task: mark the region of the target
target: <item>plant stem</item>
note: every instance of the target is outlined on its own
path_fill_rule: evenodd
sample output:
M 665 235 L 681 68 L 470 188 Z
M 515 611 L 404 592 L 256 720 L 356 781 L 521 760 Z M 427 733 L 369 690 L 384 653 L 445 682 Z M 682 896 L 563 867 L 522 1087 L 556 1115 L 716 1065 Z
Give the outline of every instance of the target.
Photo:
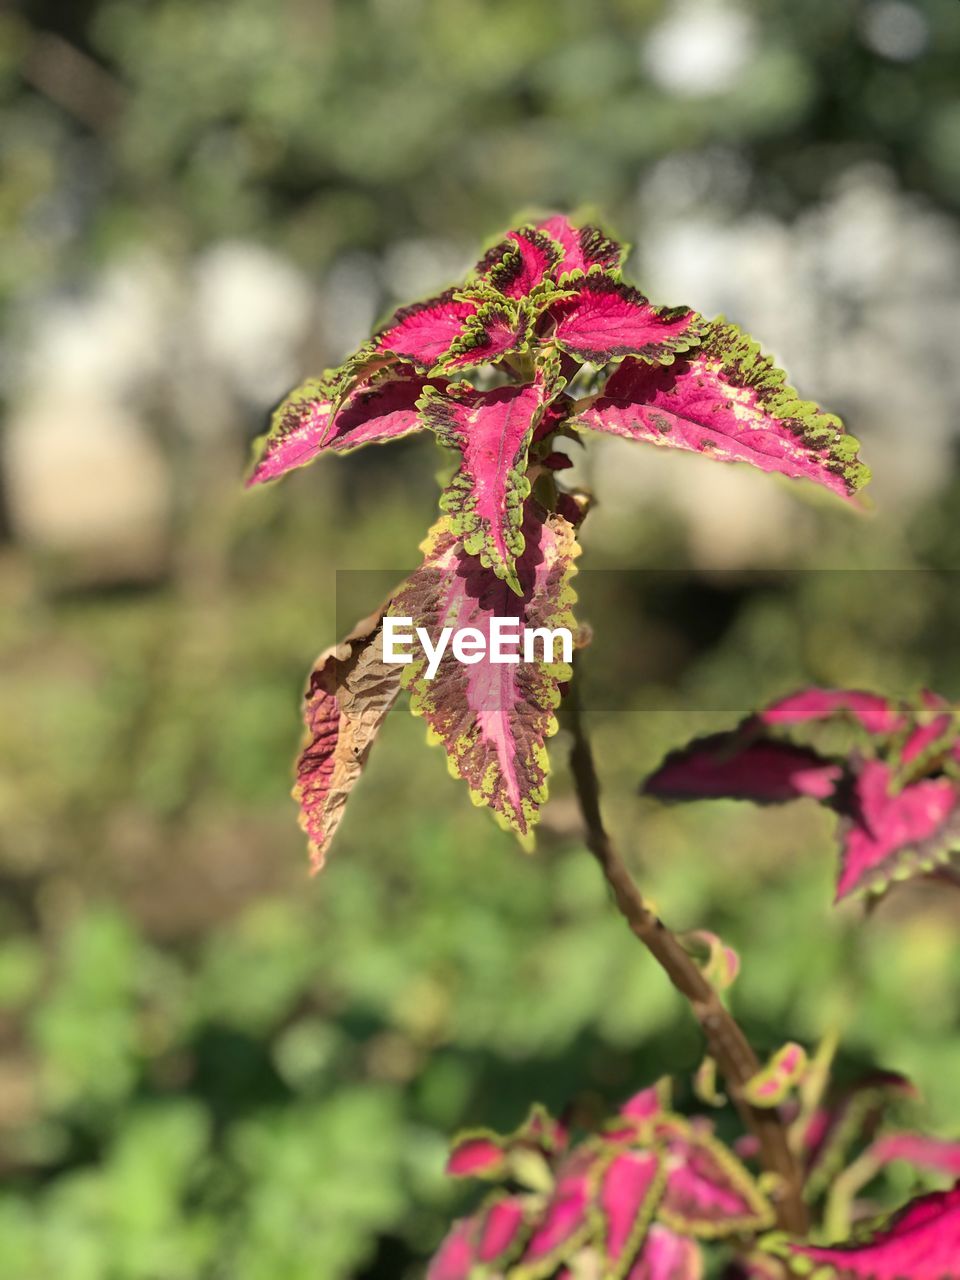
M 759 1143 L 761 1165 L 778 1179 L 779 1194 L 775 1198 L 779 1227 L 796 1234 L 807 1233 L 808 1213 L 802 1197 L 800 1170 L 788 1144 L 786 1131 L 776 1110 L 752 1107 L 742 1096 L 742 1087 L 759 1070 L 760 1064 L 744 1034 L 709 981 L 676 936 L 648 906 L 604 826 L 600 806 L 600 790 L 591 746 L 584 727 L 574 678 L 567 700 L 573 737 L 570 760 L 577 798 L 585 824 L 587 844 L 613 893 L 617 907 L 635 936 L 643 943 L 693 1010 L 732 1098 L 742 1118 Z

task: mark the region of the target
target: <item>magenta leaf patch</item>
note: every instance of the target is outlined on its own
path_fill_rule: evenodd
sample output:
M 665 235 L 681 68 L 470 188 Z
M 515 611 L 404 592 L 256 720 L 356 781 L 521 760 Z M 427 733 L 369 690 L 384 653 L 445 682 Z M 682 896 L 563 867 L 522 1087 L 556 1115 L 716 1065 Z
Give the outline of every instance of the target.
M 689 746 L 668 756 L 664 762 L 643 784 L 643 792 L 663 799 L 722 798 L 749 800 L 759 803 L 781 803 L 804 796 L 825 800 L 833 794 L 842 775 L 841 766 L 822 760 L 814 751 L 778 741 L 759 740 L 738 745 L 736 735 L 728 732 L 697 740 Z
M 515 592 L 521 592 L 514 562 L 524 549 L 523 521 L 525 500 L 530 488 L 525 468 L 532 435 L 544 403 L 545 387 L 542 377 L 533 382 L 481 391 L 466 386 L 454 395 L 429 387 L 420 402 L 421 418 L 442 444 L 458 450 L 462 456 L 461 467 L 441 498 L 441 508 L 451 515 L 450 529 L 462 539 L 464 550 L 509 583 Z
M 305 465 L 324 452 L 343 454 L 368 444 L 378 444 L 397 439 L 423 428 L 416 405 L 428 386 L 438 393 L 445 383 L 389 373 L 357 385 L 347 398 L 336 407 L 335 393 L 324 389 L 323 383 L 309 382 L 286 399 L 274 415 L 272 428 L 256 445 L 254 465 L 247 482 L 249 486 L 274 480 L 291 469 Z
M 543 229 L 528 226 L 509 232 L 505 239 L 487 253 L 478 265 L 477 273 L 481 281 L 506 297 L 514 299 L 526 298 L 552 275 L 564 256 L 562 247 Z
M 783 374 L 735 325 L 715 320 L 707 324 L 698 349 L 663 366 L 627 359 L 614 371 L 600 395 L 586 404 L 576 421 L 584 426 L 664 447 L 702 453 L 719 460 L 747 462 L 764 471 L 815 482 L 846 498 L 865 484 L 869 474 L 857 457 L 858 441 L 845 433 L 841 420 L 798 398 Z M 674 345 L 669 351 L 683 351 L 684 345 Z
M 522 638 L 529 628 L 577 630 L 571 609 L 575 596 L 570 582 L 578 549 L 573 528 L 560 515 L 550 515 L 528 502 L 523 531 L 525 549 L 516 566 L 519 595 L 467 553 L 449 518 L 440 520 L 424 545 L 425 561 L 394 598 L 389 612 L 425 629 L 435 645 L 443 628 L 475 628 L 487 650 L 481 660 L 468 665 L 458 660 L 449 645 L 432 680 L 426 678 L 427 659 L 420 653 L 404 669 L 403 684 L 412 691 L 411 710 L 426 719 L 432 740 L 443 743 L 452 771 L 467 782 L 475 803 L 488 805 L 501 822 L 523 837 L 529 836 L 547 792 L 548 760 L 545 741 L 557 730 L 556 709 L 572 671 L 554 644 L 550 661 L 542 661 L 543 646 L 538 643 L 535 662 L 523 661 Z M 520 638 L 516 664 L 493 664 L 488 658 L 494 618 L 513 620 Z
M 798 1044 L 789 1042 L 776 1052 L 762 1068 L 743 1087 L 742 1093 L 746 1101 L 756 1107 L 779 1107 L 802 1079 L 807 1067 L 807 1052 Z
M 455 1223 L 432 1260 L 427 1272 L 427 1280 L 470 1280 L 475 1260 L 475 1249 L 473 1241 L 474 1223 L 469 1219 L 462 1219 Z
M 448 372 L 484 363 L 495 363 L 507 354 L 525 351 L 530 340 L 530 322 L 526 314 L 508 302 L 493 299 L 486 302 L 465 322 L 461 333 L 454 341 L 440 363 L 443 369 Z
M 555 215 L 542 221 L 537 226 L 561 247 L 562 255 L 555 272 L 558 277 L 575 272 L 587 273 L 593 268 L 615 274 L 620 270 L 625 253 L 623 246 L 606 236 L 595 226 L 574 227 L 563 215 Z
M 526 1209 L 523 1198 L 519 1196 L 508 1196 L 496 1199 L 481 1213 L 476 1232 L 476 1261 L 481 1264 L 501 1266 L 517 1254 L 527 1233 Z
M 831 1266 L 843 1280 L 948 1280 L 957 1276 L 960 1257 L 960 1185 L 951 1191 L 929 1194 L 913 1200 L 885 1223 L 875 1228 L 862 1240 L 828 1247 L 794 1244 L 789 1247 L 796 1257 Z
M 896 793 L 889 765 L 879 761 L 866 761 L 857 777 L 850 810 L 843 815 L 841 865 L 837 888 L 837 900 L 864 891 L 882 892 L 892 881 L 935 870 L 960 843 L 960 792 L 952 780 L 945 778 L 922 779 Z
M 784 698 L 743 721 L 735 730 L 697 740 L 669 755 L 643 785 L 643 791 L 667 799 L 720 798 L 748 799 L 761 803 L 779 803 L 805 796 L 821 801 L 839 815 L 840 861 L 836 900 L 856 894 L 883 893 L 896 881 L 932 874 L 952 874 L 954 853 L 960 852 L 960 780 L 957 775 L 957 720 L 953 708 L 929 692 L 913 702 L 895 703 L 866 692 L 814 688 Z M 821 734 L 834 729 L 823 750 L 790 739 L 810 733 L 812 725 Z M 847 740 L 836 733 L 845 724 L 860 736 Z
M 960 1179 L 960 1141 L 946 1140 L 914 1133 L 893 1133 L 885 1136 L 874 1142 L 870 1149 L 870 1157 L 879 1167 L 895 1161 L 903 1161 L 923 1170 L 946 1175 L 953 1179 Z
M 674 1233 L 660 1224 L 653 1224 L 646 1237 L 640 1256 L 628 1275 L 628 1280 L 702 1280 L 704 1273 L 701 1250 L 694 1240 Z
M 597 1195 L 598 1209 L 602 1224 L 602 1250 L 607 1274 L 616 1279 L 624 1274 L 642 1241 L 653 1215 L 663 1187 L 663 1169 L 659 1153 L 647 1151 L 625 1151 L 614 1155 L 601 1173 Z
M 300 807 L 300 823 L 309 840 L 313 870 L 322 868 L 329 845 L 341 821 L 345 805 L 364 768 L 375 737 L 400 691 L 402 667 L 384 663 L 382 641 L 382 613 L 363 620 L 343 642 L 321 654 L 311 674 L 304 701 L 305 742 L 297 763 L 294 796 Z
M 828 689 L 812 687 L 780 699 L 759 713 L 758 719 L 765 725 L 791 727 L 814 721 L 822 721 L 845 716 L 858 723 L 871 734 L 882 736 L 895 732 L 903 723 L 902 713 L 889 699 L 861 690 Z
M 588 1211 L 592 1199 L 588 1173 L 575 1163 L 568 1172 L 560 1172 L 555 1190 L 548 1201 L 523 1253 L 521 1263 L 514 1273 L 518 1280 L 536 1280 L 548 1276 L 582 1244 L 590 1237 L 591 1228 Z
M 376 348 L 378 352 L 398 358 L 411 364 L 421 373 L 426 373 L 448 353 L 455 342 L 464 332 L 466 321 L 477 313 L 481 300 L 461 297 L 453 288 L 436 297 L 400 308 L 376 337 Z
M 686 307 L 668 308 L 655 306 L 637 290 L 609 276 L 592 274 L 575 281 L 570 287 L 576 291 L 552 302 L 547 313 L 554 324 L 553 338 L 562 349 L 579 360 L 602 365 L 617 357 L 630 356 L 657 364 L 671 362 L 677 354 L 699 343 L 699 317 Z
M 674 1119 L 665 1133 L 667 1181 L 657 1216 L 669 1227 L 682 1234 L 713 1238 L 763 1230 L 773 1223 L 773 1209 L 748 1171 L 730 1151 L 704 1130 Z

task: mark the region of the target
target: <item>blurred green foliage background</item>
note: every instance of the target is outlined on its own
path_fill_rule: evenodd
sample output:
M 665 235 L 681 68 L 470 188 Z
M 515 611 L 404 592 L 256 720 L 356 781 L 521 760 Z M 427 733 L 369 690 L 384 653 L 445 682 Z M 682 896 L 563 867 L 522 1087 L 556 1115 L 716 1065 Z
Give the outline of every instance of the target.
M 843 1071 L 877 1064 L 909 1072 L 925 1091 L 924 1125 L 946 1135 L 960 1129 L 958 899 L 920 886 L 872 912 L 832 909 L 831 821 L 803 805 L 776 814 L 723 803 L 666 811 L 635 796 L 636 782 L 666 748 L 808 678 L 906 691 L 926 682 L 959 697 L 955 322 L 960 321 L 960 7 L 955 0 L 593 0 L 37 0 L 0 9 L 0 248 L 3 540 L 0 544 L 0 930 L 0 1274 L 13 1280 L 413 1280 L 462 1198 L 441 1176 L 447 1137 L 461 1125 L 514 1126 L 534 1098 L 599 1111 L 666 1070 L 689 1077 L 700 1048 L 686 1011 L 616 918 L 581 842 L 560 739 L 537 855 L 526 857 L 468 799 L 402 707 L 390 718 L 322 878 L 310 883 L 289 790 L 301 685 L 312 656 L 354 620 L 336 616 L 336 570 L 407 568 L 435 508 L 437 452 L 424 440 L 316 468 L 267 493 L 241 494 L 245 446 L 286 386 L 344 354 L 385 308 L 451 278 L 520 209 L 592 205 L 638 246 L 633 263 L 655 292 L 691 280 L 689 301 L 757 326 L 811 393 L 847 413 L 878 473 L 873 517 L 807 502 L 789 486 L 696 461 L 598 447 L 578 473 L 602 498 L 586 529 L 583 569 L 672 568 L 684 583 L 654 600 L 618 575 L 582 574 L 583 613 L 596 629 L 593 724 L 612 825 L 660 911 L 676 928 L 715 928 L 745 959 L 732 1002 L 761 1050 L 843 1028 Z M 636 683 L 617 712 L 603 645 L 630 649 Z

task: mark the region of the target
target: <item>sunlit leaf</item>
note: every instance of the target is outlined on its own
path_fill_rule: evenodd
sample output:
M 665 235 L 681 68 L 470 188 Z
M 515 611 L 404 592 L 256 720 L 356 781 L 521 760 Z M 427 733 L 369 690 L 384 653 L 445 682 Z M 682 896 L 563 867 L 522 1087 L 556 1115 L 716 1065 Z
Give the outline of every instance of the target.
M 561 348 L 578 359 L 601 365 L 622 356 L 637 357 L 637 368 L 645 367 L 644 362 L 669 364 L 677 354 L 695 346 L 699 340 L 699 316 L 685 307 L 657 307 L 637 290 L 609 276 L 590 274 L 574 281 L 570 287 L 574 292 L 551 303 L 548 313 L 554 324 L 553 338 Z M 595 416 L 583 415 L 583 425 L 596 426 Z
M 400 691 L 402 666 L 384 663 L 382 641 L 382 612 L 363 620 L 346 639 L 320 656 L 310 676 L 304 702 L 305 742 L 297 763 L 297 778 L 293 793 L 300 806 L 300 823 L 309 838 L 313 869 L 320 870 L 331 841 L 342 819 L 345 805 L 364 768 L 375 737 Z
M 575 421 L 583 426 L 664 447 L 696 452 L 724 461 L 744 461 L 764 471 L 815 482 L 846 498 L 865 484 L 870 474 L 857 457 L 858 441 L 845 433 L 841 420 L 798 398 L 783 374 L 752 340 L 731 324 L 714 320 L 703 329 L 702 346 L 674 360 L 671 355 L 695 344 L 688 337 L 696 331 L 691 313 L 664 312 L 664 323 L 676 333 L 662 348 L 636 351 L 644 360 L 625 360 L 611 375 L 601 393 L 586 405 Z M 607 355 L 629 354 L 624 338 L 632 332 L 624 303 L 607 304 L 611 336 Z M 594 360 L 596 356 L 570 346 L 567 326 L 559 324 L 558 339 L 566 348 Z M 559 302 L 556 307 L 571 308 L 570 302 Z
M 825 1247 L 793 1243 L 790 1247 L 795 1257 L 832 1266 L 843 1280 L 947 1280 L 957 1275 L 960 1256 L 960 1185 L 950 1191 L 933 1193 L 913 1200 L 887 1221 L 866 1232 L 858 1232 L 859 1240 Z
M 545 637 L 535 641 L 536 661 L 523 661 L 523 638 L 528 630 L 565 628 L 574 634 L 577 627 L 570 609 L 575 597 L 570 581 L 578 551 L 573 528 L 560 515 L 549 515 L 529 501 L 524 520 L 525 550 L 516 565 L 520 596 L 466 552 L 448 517 L 438 521 L 424 545 L 425 561 L 394 598 L 389 611 L 397 617 L 410 617 L 436 644 L 443 628 L 475 628 L 483 655 L 469 664 L 458 660 L 449 644 L 432 679 L 427 678 L 428 659 L 419 651 L 404 669 L 404 684 L 412 690 L 412 710 L 426 719 L 432 740 L 444 744 L 452 773 L 468 782 L 475 804 L 489 806 L 503 823 L 524 837 L 530 833 L 547 793 L 548 760 L 545 741 L 557 730 L 556 709 L 572 668 L 563 659 L 560 641 L 550 647 L 553 661 L 542 661 Z M 517 663 L 495 664 L 489 659 L 494 618 L 514 620 L 521 639 Z
M 791 1042 L 782 1046 L 742 1088 L 742 1095 L 747 1102 L 756 1107 L 778 1107 L 784 1102 L 803 1077 L 807 1064 L 807 1054 L 803 1047 Z

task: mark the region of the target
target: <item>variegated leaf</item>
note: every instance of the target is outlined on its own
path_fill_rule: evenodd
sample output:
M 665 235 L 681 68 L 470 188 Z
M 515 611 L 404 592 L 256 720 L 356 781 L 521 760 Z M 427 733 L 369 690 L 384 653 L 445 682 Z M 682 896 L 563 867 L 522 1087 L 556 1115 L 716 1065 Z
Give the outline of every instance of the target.
M 866 761 L 856 777 L 852 802 L 841 820 L 841 858 L 836 897 L 837 902 L 854 894 L 884 892 L 891 883 L 930 873 L 948 862 L 953 851 L 960 848 L 960 787 L 949 778 L 923 778 L 897 791 L 890 766 L 881 761 Z
M 427 658 L 422 653 L 404 668 L 404 684 L 412 690 L 411 710 L 427 719 L 431 739 L 444 745 L 452 773 L 468 782 L 474 803 L 489 806 L 502 823 L 524 837 L 529 836 L 547 792 L 548 760 L 545 741 L 557 730 L 556 711 L 564 684 L 571 678 L 571 666 L 562 660 L 560 640 L 550 648 L 553 661 L 539 660 L 546 648 L 543 635 L 536 643 L 537 661 L 524 662 L 522 637 L 531 629 L 577 629 L 570 607 L 576 598 L 570 583 L 578 550 L 572 526 L 559 515 L 549 515 L 529 500 L 524 521 L 525 551 L 516 564 L 520 596 L 466 552 L 448 517 L 438 521 L 424 545 L 425 561 L 396 595 L 389 609 L 394 616 L 413 618 L 413 625 L 424 628 L 435 647 L 443 628 L 474 628 L 485 655 L 468 664 L 458 660 L 448 646 L 432 679 L 426 678 Z M 516 663 L 496 664 L 489 660 L 491 633 L 497 629 L 494 618 L 515 620 L 520 639 Z
M 605 1265 L 604 1274 L 612 1280 L 618 1280 L 625 1275 L 645 1236 L 662 1192 L 664 1181 L 662 1159 L 655 1151 L 628 1150 L 614 1153 L 600 1174 L 596 1195 L 596 1210 L 599 1221 L 599 1237 Z
M 794 1243 L 789 1246 L 793 1257 L 806 1263 L 819 1263 L 830 1267 L 839 1280 L 954 1280 L 960 1273 L 960 1184 L 950 1191 L 933 1193 L 913 1200 L 888 1220 L 865 1232 L 858 1230 L 858 1240 L 825 1247 Z
M 749 1172 L 730 1150 L 704 1130 L 672 1117 L 662 1128 L 661 1139 L 665 1148 L 667 1180 L 657 1217 L 675 1232 L 710 1239 L 763 1230 L 772 1224 L 774 1216 L 772 1207 Z
M 597 227 L 590 225 L 575 227 L 562 215 L 554 215 L 537 223 L 538 227 L 545 232 L 561 247 L 563 256 L 555 268 L 558 277 L 574 272 L 588 272 L 593 268 L 612 273 L 618 272 L 625 256 L 625 248 L 606 236 Z
M 527 297 L 553 275 L 564 255 L 562 247 L 543 230 L 528 225 L 509 232 L 503 240 L 486 254 L 477 267 L 476 272 L 481 282 L 508 298 L 520 300 Z
M 515 564 L 524 547 L 523 525 L 524 503 L 531 487 L 526 472 L 530 442 L 546 397 L 544 377 L 538 376 L 533 382 L 479 391 L 465 385 L 445 393 L 429 387 L 420 401 L 420 417 L 442 444 L 458 450 L 462 457 L 460 468 L 441 498 L 441 508 L 451 514 L 451 529 L 460 536 L 467 554 L 474 555 L 519 593 L 520 587 Z
M 382 612 L 363 620 L 346 639 L 320 656 L 310 676 L 304 702 L 305 742 L 297 763 L 293 794 L 300 807 L 300 823 L 309 838 L 313 870 L 322 868 L 331 841 L 342 819 L 345 805 L 364 768 L 375 737 L 400 691 L 402 667 L 384 662 L 382 642 Z
M 777 1051 L 743 1087 L 742 1096 L 751 1106 L 771 1108 L 780 1106 L 803 1078 L 807 1065 L 807 1054 L 803 1047 L 793 1042 L 788 1042 Z
M 686 307 L 668 308 L 656 306 L 637 290 L 608 275 L 590 274 L 573 281 L 569 286 L 571 293 L 551 302 L 547 313 L 554 326 L 553 337 L 561 349 L 580 360 L 602 365 L 617 357 L 632 356 L 640 363 L 669 364 L 680 353 L 688 350 L 699 342 L 699 317 Z M 592 418 L 584 424 L 594 426 Z
M 446 384 L 441 381 L 393 371 L 358 384 L 338 406 L 336 389 L 321 381 L 309 381 L 288 396 L 274 414 L 269 432 L 255 442 L 253 467 L 246 484 L 251 486 L 276 479 L 290 470 L 307 464 L 324 452 L 343 454 L 369 444 L 378 444 L 397 439 L 423 428 L 416 405 L 428 386 L 438 395 Z
M 704 1267 L 701 1249 L 695 1240 L 675 1233 L 658 1222 L 651 1226 L 644 1243 L 640 1256 L 629 1273 L 628 1280 L 702 1280 Z
M 483 297 L 462 295 L 455 289 L 449 289 L 438 296 L 400 308 L 375 337 L 375 349 L 380 353 L 409 363 L 421 373 L 426 373 L 442 360 L 465 331 L 467 321 L 477 313 L 483 301 Z
M 869 478 L 868 470 L 857 458 L 858 441 L 846 433 L 840 419 L 799 398 L 782 373 L 738 327 L 716 319 L 705 326 L 700 347 L 684 357 L 655 363 L 657 356 L 641 351 L 645 361 L 627 359 L 613 372 L 601 394 L 589 402 L 575 421 L 587 427 L 660 446 L 701 453 L 721 461 L 745 461 L 764 471 L 812 481 L 843 497 L 851 497 Z M 684 350 L 684 328 L 680 328 L 680 345 L 666 346 L 665 354 Z M 621 349 L 610 354 L 629 354 Z

